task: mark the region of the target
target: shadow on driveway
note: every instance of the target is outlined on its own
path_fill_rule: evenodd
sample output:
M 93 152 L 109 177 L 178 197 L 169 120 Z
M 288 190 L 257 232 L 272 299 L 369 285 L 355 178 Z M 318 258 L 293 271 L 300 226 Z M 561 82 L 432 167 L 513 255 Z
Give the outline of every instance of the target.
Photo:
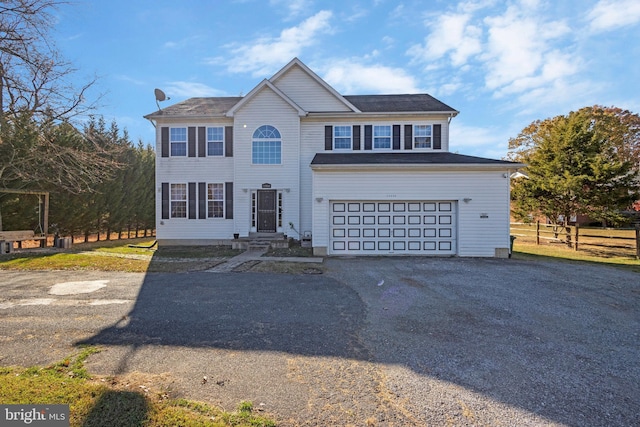
M 365 307 L 356 292 L 332 279 L 316 275 L 295 275 L 252 273 L 204 273 L 181 274 L 146 274 L 134 307 L 127 318 L 87 340 L 84 344 L 130 345 L 137 346 L 149 344 L 190 347 L 207 347 L 234 350 L 276 351 L 311 356 L 333 356 L 359 359 L 368 357 L 358 337 L 365 314 Z
M 294 355 L 336 357 L 377 362 L 408 368 L 416 374 L 413 379 L 399 379 L 395 391 L 400 398 L 415 402 L 414 413 L 437 411 L 444 398 L 460 402 L 455 390 L 439 396 L 435 381 L 458 385 L 487 398 L 474 409 L 483 412 L 496 401 L 566 426 L 633 425 L 640 419 L 640 297 L 637 274 L 612 269 L 553 263 L 508 260 L 396 258 L 392 259 L 328 259 L 328 275 L 289 275 L 254 273 L 231 273 L 147 274 L 130 317 L 98 333 L 85 343 L 138 347 L 148 345 L 283 352 Z

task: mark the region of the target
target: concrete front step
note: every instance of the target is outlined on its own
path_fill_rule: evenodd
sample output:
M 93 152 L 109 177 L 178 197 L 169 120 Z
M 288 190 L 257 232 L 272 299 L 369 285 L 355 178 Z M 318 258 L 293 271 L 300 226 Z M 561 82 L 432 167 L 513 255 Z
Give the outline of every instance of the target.
M 282 237 L 281 239 L 267 239 L 263 238 L 259 239 L 236 239 L 232 241 L 232 249 L 257 250 L 273 248 L 289 248 L 289 242 Z

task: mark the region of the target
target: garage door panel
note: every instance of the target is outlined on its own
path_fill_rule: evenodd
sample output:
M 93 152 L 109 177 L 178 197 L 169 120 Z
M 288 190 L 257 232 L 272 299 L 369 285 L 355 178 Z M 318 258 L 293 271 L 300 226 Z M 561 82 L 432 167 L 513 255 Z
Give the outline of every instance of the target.
M 445 254 L 456 254 L 456 202 L 448 201 L 332 201 L 331 206 L 331 245 L 331 254 L 428 254 L 432 255 Z

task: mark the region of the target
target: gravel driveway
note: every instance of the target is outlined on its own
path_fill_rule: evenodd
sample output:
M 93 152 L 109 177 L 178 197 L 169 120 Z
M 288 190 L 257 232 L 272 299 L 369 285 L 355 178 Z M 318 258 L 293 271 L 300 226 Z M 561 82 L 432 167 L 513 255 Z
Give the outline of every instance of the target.
M 397 426 L 428 425 L 511 426 L 515 425 L 620 426 L 637 425 L 640 415 L 640 275 L 606 267 L 564 263 L 511 260 L 442 258 L 338 258 L 326 260 L 324 275 L 289 275 L 258 273 L 195 273 L 173 274 L 82 273 L 82 283 L 66 286 L 59 283 L 79 281 L 78 272 L 0 272 L 0 365 L 26 365 L 58 361 L 80 343 L 99 344 L 104 350 L 89 359 L 88 368 L 96 374 L 115 375 L 122 381 L 166 390 L 169 394 L 207 401 L 232 410 L 240 400 L 252 400 L 256 407 L 274 416 L 281 425 L 346 425 Z

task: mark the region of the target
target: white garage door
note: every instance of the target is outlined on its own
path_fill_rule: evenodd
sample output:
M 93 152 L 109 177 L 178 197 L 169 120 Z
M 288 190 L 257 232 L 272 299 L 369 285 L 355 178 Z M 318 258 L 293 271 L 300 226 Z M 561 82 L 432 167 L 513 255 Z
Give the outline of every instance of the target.
M 334 201 L 330 205 L 331 214 L 330 225 L 330 240 L 329 253 L 333 255 L 346 254 L 356 255 L 393 254 L 455 255 L 456 251 L 456 203 L 451 201 Z

